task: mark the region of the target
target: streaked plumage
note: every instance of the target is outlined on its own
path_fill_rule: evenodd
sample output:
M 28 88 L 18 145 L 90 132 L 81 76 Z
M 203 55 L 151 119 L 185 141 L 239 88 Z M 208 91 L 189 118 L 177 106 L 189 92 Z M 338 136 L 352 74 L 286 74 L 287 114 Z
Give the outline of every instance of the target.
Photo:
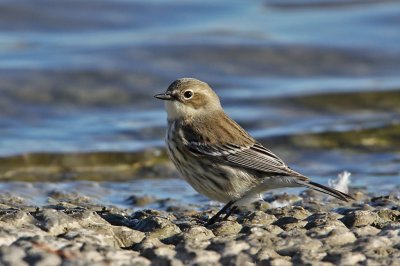
M 289 168 L 280 158 L 264 147 L 254 139 L 241 127 L 226 115 L 222 108 L 218 97 L 212 89 L 205 83 L 195 79 L 185 78 L 174 81 L 168 88 L 166 93 L 154 96 L 164 100 L 168 114 L 168 128 L 166 137 L 167 149 L 171 159 L 181 174 L 195 190 L 211 199 L 227 203 L 223 210 L 224 212 L 228 207 L 244 205 L 261 198 L 261 194 L 267 190 L 276 188 L 305 186 L 330 195 L 343 200 L 352 199 L 349 195 L 313 182 L 308 178 Z M 218 217 L 213 217 L 213 222 Z

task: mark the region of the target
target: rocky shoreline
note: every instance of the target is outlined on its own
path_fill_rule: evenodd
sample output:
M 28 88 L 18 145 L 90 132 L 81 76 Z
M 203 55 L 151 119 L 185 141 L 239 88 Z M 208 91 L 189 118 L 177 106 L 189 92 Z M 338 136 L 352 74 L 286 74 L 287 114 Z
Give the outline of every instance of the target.
M 400 200 L 398 196 L 392 195 L 373 197 L 361 192 L 353 192 L 357 202 L 346 203 L 324 198 L 320 194 L 307 191 L 300 196 L 288 195 L 275 196 L 264 202 L 255 204 L 252 210 L 240 210 L 227 220 L 205 227 L 205 221 L 219 209 L 212 207 L 200 211 L 188 206 L 168 206 L 165 211 L 155 210 L 141 210 L 134 212 L 114 207 L 96 205 L 87 198 L 83 201 L 76 198 L 65 200 L 69 195 L 64 195 L 63 200 L 49 205 L 38 207 L 25 205 L 23 199 L 10 197 L 1 199 L 0 208 L 0 265 L 7 265 L 400 265 Z

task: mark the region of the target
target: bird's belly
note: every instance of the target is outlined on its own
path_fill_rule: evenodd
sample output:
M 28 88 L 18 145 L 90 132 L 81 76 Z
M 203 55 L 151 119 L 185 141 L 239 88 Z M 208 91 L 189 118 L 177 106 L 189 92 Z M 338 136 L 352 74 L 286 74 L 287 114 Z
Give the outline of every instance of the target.
M 172 161 L 184 179 L 198 192 L 214 200 L 226 203 L 231 200 L 235 200 L 241 198 L 248 191 L 252 189 L 254 185 L 254 179 L 247 173 L 227 166 L 212 162 L 204 158 L 192 155 L 189 151 L 185 151 L 185 147 L 180 147 L 171 142 L 167 142 L 167 147 L 168 153 Z

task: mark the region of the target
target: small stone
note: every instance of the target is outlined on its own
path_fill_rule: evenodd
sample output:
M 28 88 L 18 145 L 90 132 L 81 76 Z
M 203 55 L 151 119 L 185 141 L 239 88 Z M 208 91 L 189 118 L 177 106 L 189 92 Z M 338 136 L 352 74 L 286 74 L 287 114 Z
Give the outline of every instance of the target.
M 396 222 L 400 222 L 400 212 L 399 210 L 395 210 L 383 209 L 377 211 L 378 216 L 383 219 L 384 222 L 389 222 L 393 221 Z
M 303 249 L 300 253 L 296 254 L 293 259 L 296 261 L 301 262 L 301 264 L 306 264 L 304 265 L 311 264 L 313 263 L 311 262 L 320 262 L 327 254 L 327 253 L 320 250 L 316 250 L 308 249 L 309 250 Z
M 345 225 L 336 219 L 338 219 L 342 217 L 341 215 L 334 213 L 326 213 L 320 212 L 322 213 L 316 213 L 312 215 L 310 215 L 307 219 L 308 222 L 306 226 L 305 225 L 306 229 L 311 229 L 317 227 L 325 227 L 330 226 L 333 224 L 339 225 L 339 223 L 343 226 Z
M 193 265 L 205 265 L 203 266 L 212 265 L 219 265 L 220 255 L 216 253 L 213 253 L 209 251 L 199 251 L 198 253 L 197 251 L 197 255 L 193 260 Z
M 19 265 L 23 266 L 28 265 L 23 259 L 26 255 L 24 250 L 22 248 L 14 246 L 1 246 L 0 249 L 0 264 L 3 265 Z
M 224 236 L 235 235 L 238 233 L 239 233 L 242 228 L 242 226 L 238 223 L 236 221 L 232 221 L 226 220 L 228 221 L 224 221 L 214 224 L 210 227 L 215 236 Z
M 371 255 L 374 257 L 382 257 L 387 256 L 393 252 L 394 252 L 394 248 L 392 248 L 392 246 L 393 242 L 388 238 L 384 236 L 374 236 L 376 237 L 363 239 L 360 244 L 359 250 L 361 250 L 364 254 Z
M 186 265 L 190 264 L 191 265 L 213 265 L 217 264 L 221 257 L 221 255 L 214 251 L 210 250 L 188 249 L 185 247 L 181 248 L 178 248 L 178 252 L 176 256 L 177 259 L 179 259 Z
M 375 212 L 360 210 L 356 210 L 358 211 L 353 211 L 345 215 L 342 219 L 343 223 L 347 225 L 345 226 L 352 227 L 357 227 L 369 225 L 374 224 L 374 223 L 379 221 L 379 217 L 378 214 L 374 213 Z
M 143 266 L 147 266 L 151 265 L 151 261 L 143 257 L 136 257 L 130 260 L 128 265 Z
M 250 225 L 270 225 L 276 221 L 277 220 L 275 216 L 273 215 L 271 215 L 261 211 L 254 211 L 244 219 L 243 224 Z
M 303 250 L 316 250 L 322 247 L 322 242 L 316 239 L 312 239 L 308 237 L 303 234 L 299 234 L 298 236 L 289 236 L 276 242 L 275 245 L 276 250 L 280 255 L 287 256 L 293 256 L 294 254 Z
M 155 264 L 171 264 L 171 261 L 173 261 L 176 254 L 176 251 L 170 248 L 166 247 L 158 247 L 160 248 L 152 249 L 147 249 L 142 252 L 141 255 L 149 259 Z M 175 264 L 176 266 L 176 261 Z
M 339 230 L 344 233 L 344 232 L 348 232 L 349 230 L 341 221 L 335 220 L 329 220 L 319 225 L 308 230 L 307 235 L 314 238 L 319 237 L 324 237 L 328 235 L 331 231 L 335 230 Z
M 264 247 L 260 249 L 256 255 L 257 260 L 260 261 L 265 260 L 269 260 L 279 258 L 281 258 L 281 255 L 280 255 L 274 250 L 270 248 Z
M 354 253 L 348 252 L 350 253 L 344 253 L 340 259 L 338 264 L 341 265 L 357 265 L 358 263 L 366 260 L 366 256 L 360 253 Z
M 353 243 L 357 240 L 355 236 L 352 232 L 344 232 L 341 230 L 332 230 L 329 234 L 327 238 L 324 239 L 325 243 L 331 246 L 340 246 L 348 244 Z
M 250 248 L 249 244 L 243 241 L 229 241 L 231 242 L 227 242 L 222 253 L 222 255 L 223 257 L 228 256 L 230 256 L 238 254 L 241 252 Z
M 287 260 L 282 259 L 280 258 L 276 258 L 278 259 L 274 259 L 269 262 L 269 265 L 274 266 L 292 266 L 293 264 L 293 263 Z
M 359 227 L 354 229 L 353 231 L 357 237 L 368 236 L 373 236 L 378 234 L 381 230 L 380 230 L 375 227 L 368 225 L 367 226 Z
M 157 238 L 152 237 L 148 236 L 149 237 L 145 237 L 140 243 L 133 246 L 133 249 L 137 251 L 141 251 L 147 249 L 152 249 L 162 247 L 168 247 L 173 248 L 175 247 L 171 245 L 167 245 L 163 243 Z
M 145 233 L 135 230 L 122 226 L 112 226 L 112 230 L 114 234 L 116 239 L 120 242 L 120 247 L 129 247 L 133 246 L 133 245 L 141 242 L 145 237 Z
M 51 265 L 58 266 L 56 265 L 61 265 L 62 261 L 62 259 L 57 255 L 53 253 L 47 251 L 40 250 L 40 252 L 39 253 L 36 249 L 34 252 L 30 250 L 30 254 L 23 259 L 30 265 L 44 266 Z
M 147 217 L 139 222 L 134 228 L 135 229 L 144 232 L 149 232 L 150 237 L 155 237 L 160 239 L 162 240 L 170 237 L 180 233 L 181 231 L 178 226 L 177 226 L 167 219 L 159 217 Z
M 207 240 L 212 238 L 215 237 L 214 233 L 210 230 L 202 226 L 193 226 L 186 230 L 182 233 L 182 236 L 184 240 Z
M 251 266 L 255 266 L 254 260 L 247 254 L 245 253 L 239 253 L 237 254 L 223 257 L 221 260 L 222 265 L 236 265 Z
M 286 231 L 291 230 L 296 228 L 300 228 L 304 227 L 307 223 L 306 221 L 303 221 L 293 217 L 280 217 L 275 223 L 274 221 L 274 225 L 277 225 L 281 228 Z
M 301 206 L 292 206 L 288 213 L 289 215 L 289 216 L 293 217 L 297 219 L 302 220 L 310 216 L 311 213 L 303 207 Z

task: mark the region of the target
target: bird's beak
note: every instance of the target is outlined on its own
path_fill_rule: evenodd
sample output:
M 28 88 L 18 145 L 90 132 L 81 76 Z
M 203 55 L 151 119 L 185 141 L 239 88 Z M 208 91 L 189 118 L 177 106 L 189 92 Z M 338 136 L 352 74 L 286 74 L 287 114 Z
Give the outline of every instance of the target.
M 174 100 L 174 98 L 171 94 L 167 93 L 162 93 L 154 95 L 155 98 L 163 100 Z

